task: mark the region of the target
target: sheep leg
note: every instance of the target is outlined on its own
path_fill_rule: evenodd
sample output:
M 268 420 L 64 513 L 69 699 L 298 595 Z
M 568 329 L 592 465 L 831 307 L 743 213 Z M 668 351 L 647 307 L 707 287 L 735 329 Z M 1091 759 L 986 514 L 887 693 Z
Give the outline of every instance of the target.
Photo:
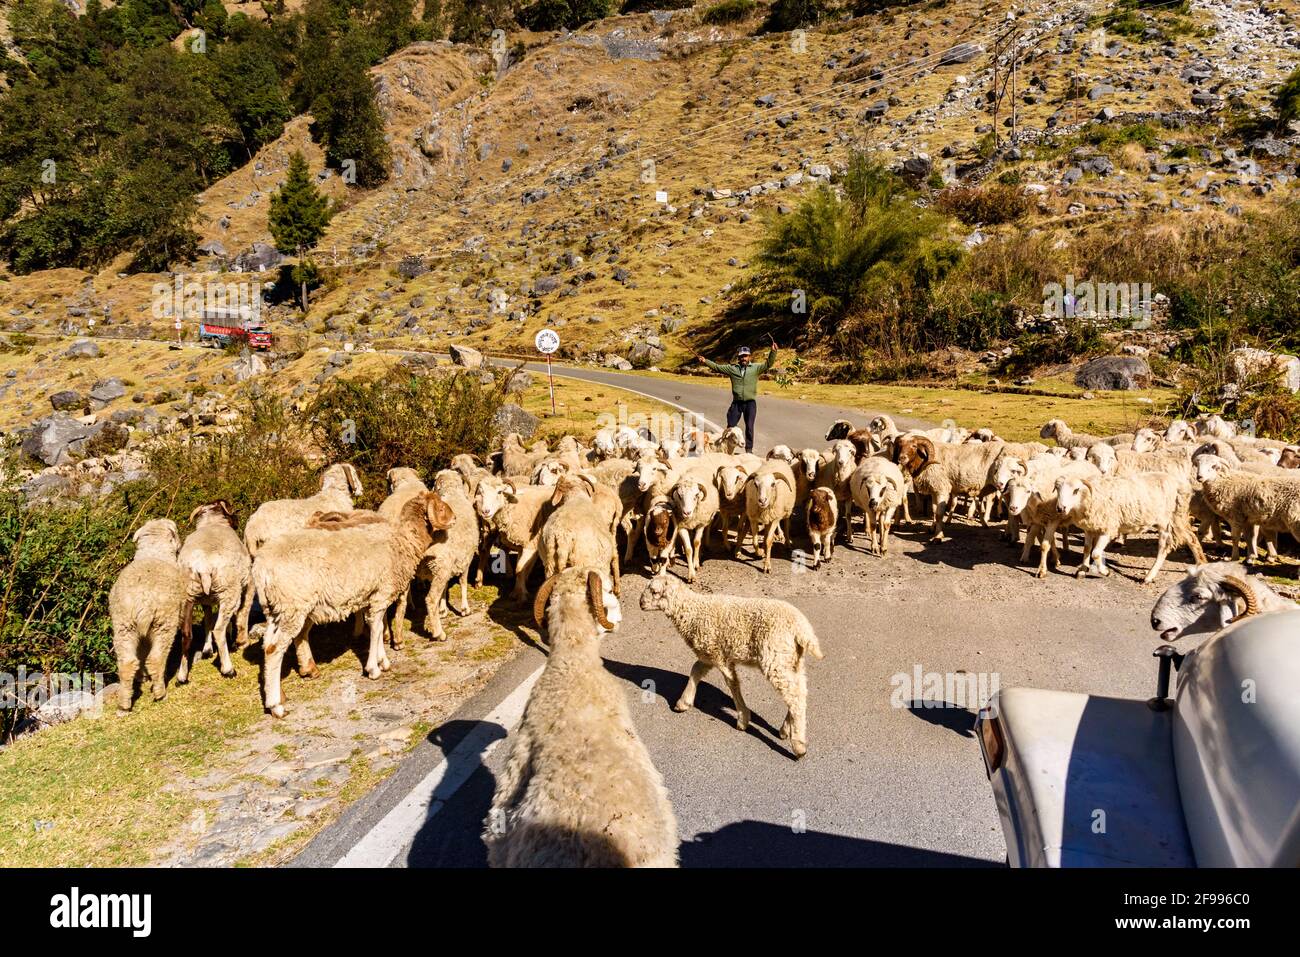
M 1166 526 L 1159 529 L 1158 534 L 1158 542 L 1156 558 L 1151 568 L 1143 580 L 1143 584 L 1149 584 L 1154 581 L 1164 563 L 1171 546 L 1173 535 L 1172 529 Z
M 223 677 L 234 677 L 236 673 L 228 647 L 228 632 L 233 612 L 238 610 L 232 607 L 233 602 L 228 599 L 222 599 L 218 605 L 218 610 L 213 637 L 215 641 L 219 662 L 219 670 Z
M 391 665 L 389 658 L 383 648 L 384 616 L 386 605 L 379 607 L 378 611 L 372 607 L 368 615 L 370 631 L 370 636 L 367 660 L 364 672 L 367 677 L 373 680 L 380 678 L 383 670 L 388 670 Z
M 1098 533 L 1094 540 L 1092 552 L 1093 566 L 1099 575 L 1106 577 L 1110 575 L 1110 570 L 1105 561 L 1105 550 L 1111 539 L 1104 533 Z
M 211 598 L 207 598 L 202 604 L 204 634 L 205 640 L 201 653 L 202 658 L 209 658 L 214 652 L 214 632 L 216 625 L 216 616 L 211 603 Z
M 802 757 L 806 752 L 806 705 L 807 689 L 806 676 L 801 663 L 792 670 L 780 670 L 774 666 L 766 675 L 775 689 L 787 705 L 788 711 L 780 730 L 780 739 L 790 740 L 792 750 L 796 758 Z
M 881 510 L 880 518 L 878 554 L 883 558 L 888 555 L 889 540 L 896 511 L 896 507 Z
M 144 664 L 145 669 L 151 680 L 153 700 L 158 701 L 164 700 L 167 693 L 165 678 L 166 661 L 170 647 L 169 637 L 164 633 L 165 627 L 155 623 L 150 636 L 150 648 Z
M 944 524 L 949 504 L 947 497 L 934 496 L 932 501 L 934 514 L 931 541 L 940 542 L 947 540 L 944 531 Z
M 698 684 L 708 673 L 713 668 L 711 664 L 701 661 L 697 661 L 693 665 L 685 687 L 677 702 L 673 706 L 673 711 L 682 712 L 689 710 L 694 704 Z
M 636 542 L 643 537 L 646 518 L 646 514 L 641 514 L 636 520 L 633 532 L 628 536 L 626 546 L 623 557 L 625 563 L 632 561 L 634 556 Z
M 244 590 L 242 601 L 237 620 L 235 649 L 239 649 L 248 643 L 249 620 L 256 590 L 251 576 Z
M 743 542 L 747 533 L 748 519 L 748 515 L 740 515 L 738 519 L 736 534 L 732 549 L 732 558 L 735 559 L 739 557 Z
M 703 558 L 703 549 L 707 531 L 707 526 L 701 526 L 695 530 L 694 537 L 692 582 L 697 577 Z
M 733 665 L 719 664 L 719 669 L 723 675 L 728 685 L 736 711 L 737 729 L 743 731 L 747 730 L 751 714 L 742 697 L 738 670 Z
M 459 612 L 462 617 L 470 615 L 470 608 L 468 596 L 469 585 L 468 584 L 468 567 L 460 572 L 459 578 L 460 586 L 460 608 Z
M 400 595 L 395 605 L 391 625 L 390 644 L 395 649 L 400 649 L 404 638 L 406 615 L 410 590 L 409 586 Z
M 117 657 L 118 664 L 119 698 L 118 708 L 122 712 L 132 711 L 135 679 L 140 665 L 138 658 L 138 638 L 133 634 L 125 634 L 120 637 L 115 636 L 114 643 L 119 646 Z
M 305 620 L 301 618 L 285 621 L 285 627 L 281 627 L 274 616 L 268 620 L 263 639 L 264 658 L 263 675 L 264 707 L 273 717 L 283 718 L 286 712 L 283 703 L 280 676 L 283 660 L 289 645 L 304 628 Z
M 190 669 L 190 657 L 192 641 L 192 612 L 193 600 L 189 599 L 182 605 L 181 616 L 181 634 L 182 650 L 176 678 L 179 683 L 184 684 L 188 682 Z
M 686 578 L 688 582 L 694 582 L 694 549 L 691 532 L 689 529 L 679 527 L 676 531 L 675 535 L 675 539 L 680 538 L 682 545 L 683 555 L 687 568 Z
M 314 679 L 318 673 L 318 668 L 310 648 L 309 639 L 312 627 L 309 620 L 302 627 L 293 641 L 297 672 L 302 679 Z
M 775 534 L 779 528 L 779 522 L 772 522 L 767 527 L 764 539 L 763 560 L 762 569 L 764 573 L 770 574 L 771 570 L 771 558 Z
M 524 545 L 520 552 L 516 567 L 516 576 L 511 595 L 512 600 L 523 602 L 528 598 L 527 581 L 537 558 L 537 548 L 534 541 Z
M 442 625 L 441 616 L 441 598 L 449 586 L 451 576 L 439 574 L 431 581 L 429 590 L 426 596 L 424 629 L 432 641 L 444 641 L 447 637 Z
M 1241 541 L 1244 536 L 1244 530 L 1240 522 L 1235 519 L 1230 519 L 1230 532 L 1232 539 L 1232 549 L 1230 559 L 1232 561 L 1237 561 L 1239 557 L 1241 545 Z
M 490 558 L 491 546 L 495 539 L 495 535 L 490 534 L 484 536 L 480 544 L 478 552 L 478 559 L 475 574 L 475 585 L 482 588 L 484 577 L 484 569 L 488 566 Z
M 1034 525 L 1029 528 L 1019 559 L 1019 563 L 1023 564 L 1028 561 L 1033 546 L 1037 543 L 1039 534 L 1041 533 L 1041 526 Z

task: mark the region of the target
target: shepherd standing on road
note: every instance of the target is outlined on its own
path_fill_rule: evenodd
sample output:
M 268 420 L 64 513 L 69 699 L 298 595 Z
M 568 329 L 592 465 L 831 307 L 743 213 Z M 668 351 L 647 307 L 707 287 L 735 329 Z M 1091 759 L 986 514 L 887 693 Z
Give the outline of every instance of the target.
M 764 362 L 755 364 L 751 362 L 751 349 L 742 346 L 738 351 L 736 364 L 722 364 L 714 362 L 701 355 L 696 356 L 697 360 L 714 371 L 730 377 L 733 398 L 727 412 L 727 428 L 734 426 L 744 417 L 746 452 L 753 452 L 755 432 L 756 402 L 759 377 L 774 366 L 778 352 L 774 341 Z

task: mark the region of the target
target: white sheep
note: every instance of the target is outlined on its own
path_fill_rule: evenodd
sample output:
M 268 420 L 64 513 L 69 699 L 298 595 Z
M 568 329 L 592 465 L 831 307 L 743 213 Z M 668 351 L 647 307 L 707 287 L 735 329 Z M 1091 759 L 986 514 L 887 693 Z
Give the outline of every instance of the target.
M 348 463 L 335 463 L 323 472 L 320 491 L 314 495 L 303 499 L 288 499 L 268 501 L 259 506 L 249 518 L 245 526 L 244 535 L 245 544 L 251 557 L 255 558 L 263 545 L 277 536 L 304 528 L 311 515 L 317 512 L 348 511 L 352 508 L 354 499 L 362 494 L 363 487 L 355 467 Z
M 737 537 L 742 536 L 745 523 L 745 505 L 744 486 L 749 474 L 748 469 L 742 465 L 727 465 L 716 468 L 714 482 L 719 498 L 718 517 L 724 548 L 728 547 L 730 530 L 733 520 L 737 522 Z
M 294 643 L 299 659 L 299 670 L 308 676 L 316 671 L 307 642 L 311 625 L 343 620 L 362 611 L 370 625 L 370 644 L 364 673 L 375 680 L 390 664 L 382 643 L 387 609 L 405 593 L 436 534 L 451 527 L 456 517 L 435 491 L 425 493 L 405 503 L 398 524 L 359 515 L 356 524 L 344 524 L 337 528 L 310 528 L 282 535 L 267 543 L 254 560 L 252 574 L 268 620 L 264 638 L 264 707 L 278 719 L 285 715 L 280 686 L 281 664 L 290 643 Z
M 905 476 L 895 463 L 881 456 L 872 456 L 863 460 L 850 478 L 851 502 L 862 510 L 871 553 L 883 556 L 888 554 L 889 537 L 897 509 L 906 501 L 907 487 Z
M 1121 535 L 1137 534 L 1154 526 L 1158 535 L 1157 556 L 1143 583 L 1154 581 L 1171 549 L 1188 545 L 1197 562 L 1205 562 L 1205 556 L 1190 524 L 1188 509 L 1191 493 L 1189 485 L 1178 476 L 1160 471 L 1120 478 L 1104 477 L 1090 479 L 1062 476 L 1055 483 L 1058 511 L 1085 533 L 1084 556 L 1075 575 L 1082 576 L 1092 569 L 1104 577 L 1110 573 L 1105 561 L 1105 550 L 1110 541 Z
M 460 584 L 459 615 L 469 615 L 468 588 L 469 569 L 480 547 L 480 531 L 474 505 L 466 493 L 460 475 L 452 470 L 442 470 L 435 475 L 434 490 L 452 512 L 454 520 L 446 530 L 436 534 L 416 574 L 427 578 L 430 584 L 426 598 L 425 629 L 431 640 L 440 641 L 447 637 L 441 620 L 441 610 L 453 579 L 458 579 Z M 400 599 L 394 627 L 395 647 L 398 643 L 396 632 L 401 626 L 406 600 L 404 592 Z
M 1249 531 L 1249 554 L 1253 558 L 1258 555 L 1258 531 L 1288 531 L 1300 541 L 1300 476 L 1295 475 L 1294 470 L 1275 469 L 1271 474 L 1231 467 L 1229 463 L 1216 457 L 1205 456 L 1197 460 L 1197 477 L 1202 481 L 1200 495 L 1207 507 L 1229 524 L 1233 541 L 1231 559 L 1235 561 L 1239 555 L 1241 538 Z
M 687 565 L 687 580 L 692 582 L 696 580 L 706 544 L 708 531 L 719 511 L 720 502 L 714 469 L 709 466 L 686 471 L 676 482 L 670 492 L 669 497 L 673 505 L 677 539 L 681 542 Z
M 1244 566 L 1235 562 L 1216 562 L 1189 567 L 1184 578 L 1167 589 L 1156 601 L 1151 611 L 1151 625 L 1163 641 L 1172 641 L 1192 634 L 1213 634 L 1239 618 L 1268 613 L 1293 610 L 1300 606 L 1295 602 L 1280 595 L 1270 587 L 1262 576 L 1250 576 Z
M 759 535 L 763 536 L 762 554 L 763 558 L 762 571 L 770 573 L 773 541 L 778 531 L 784 532 L 783 540 L 789 541 L 789 519 L 793 512 L 796 486 L 793 473 L 787 463 L 771 459 L 751 474 L 745 483 L 746 523 L 733 548 L 733 557 L 737 556 L 747 533 L 753 533 L 757 545 Z
M 680 713 L 692 707 L 699 682 L 716 666 L 722 673 L 729 687 L 737 714 L 737 727 L 743 731 L 749 726 L 750 712 L 742 697 L 737 665 L 757 666 L 786 704 L 789 711 L 780 728 L 781 739 L 789 739 L 795 757 L 802 757 L 807 751 L 806 718 L 807 690 L 805 656 L 823 657 L 815 632 L 801 611 L 787 602 L 768 598 L 696 593 L 685 584 L 669 576 L 656 576 L 646 585 L 639 600 L 642 611 L 663 610 L 696 658 L 685 688 L 673 708 Z
M 251 557 L 237 531 L 233 511 L 225 499 L 195 507 L 189 517 L 196 529 L 184 540 L 177 561 L 187 578 L 187 601 L 182 617 L 182 655 L 176 679 L 183 684 L 189 679 L 192 630 L 191 607 L 197 601 L 204 609 L 205 643 L 202 652 L 204 656 L 211 654 L 215 643 L 221 675 L 234 678 L 236 671 L 229 652 L 227 640 L 230 622 L 236 620 L 236 647 L 243 645 L 247 639 L 249 607 L 252 603 Z M 211 607 L 214 603 L 216 607 L 215 617 Z
M 612 529 L 614 517 L 594 500 L 599 490 L 614 495 L 607 487 L 601 486 L 588 474 L 565 476 L 556 485 L 551 499 L 552 511 L 543 525 L 538 540 L 538 551 L 547 579 L 568 568 L 589 566 L 603 569 L 610 577 L 615 595 L 619 588 L 619 567 L 617 550 Z
M 480 568 L 487 566 L 489 549 L 494 543 L 505 553 L 517 553 L 514 584 L 511 596 L 514 601 L 525 601 L 527 596 L 527 580 L 537 558 L 538 537 L 551 509 L 552 488 L 519 485 L 509 480 L 494 477 L 481 482 L 475 496 L 475 509 L 483 524 L 484 530 L 480 548 Z
M 621 618 L 620 605 L 597 569 L 570 568 L 542 584 L 533 612 L 539 627 L 546 620 L 551 648 L 546 664 L 531 693 L 519 726 L 510 734 L 510 751 L 496 787 L 483 834 L 491 867 L 675 867 L 679 843 L 676 821 L 666 789 L 634 727 L 623 685 L 606 670 L 600 652 L 601 635 L 615 630 Z
M 120 572 L 109 593 L 108 605 L 113 631 L 113 645 L 117 661 L 119 689 L 119 709 L 124 712 L 132 710 L 135 679 L 141 666 L 151 682 L 154 700 L 162 700 L 166 695 L 165 669 L 168 655 L 181 624 L 182 608 L 186 600 L 188 580 L 177 561 L 180 539 L 176 524 L 168 519 L 154 519 L 144 523 L 132 536 L 137 548 L 132 561 Z

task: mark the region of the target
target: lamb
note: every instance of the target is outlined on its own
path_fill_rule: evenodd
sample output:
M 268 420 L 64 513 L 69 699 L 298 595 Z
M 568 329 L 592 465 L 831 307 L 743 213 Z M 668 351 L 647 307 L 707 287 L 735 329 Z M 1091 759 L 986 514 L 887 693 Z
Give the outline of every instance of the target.
M 591 476 L 584 474 L 562 478 L 555 488 L 551 501 L 553 510 L 544 523 L 538 539 L 538 552 L 548 579 L 570 567 L 587 566 L 602 568 L 608 572 L 615 595 L 619 589 L 619 568 L 617 551 L 612 530 L 613 519 L 608 512 L 597 505 L 595 497 L 599 487 L 613 495 L 609 490 L 598 485 Z
M 322 475 L 321 488 L 317 494 L 303 499 L 290 499 L 267 501 L 257 508 L 245 525 L 244 538 L 250 557 L 255 559 L 262 546 L 277 536 L 302 529 L 311 515 L 319 511 L 350 511 L 354 499 L 362 494 L 363 487 L 355 467 L 348 463 L 337 463 L 328 467 Z
M 1059 527 L 1068 552 L 1069 516 L 1060 512 L 1057 506 L 1056 480 L 1062 476 L 1082 479 L 1099 478 L 1101 473 L 1091 463 L 1072 461 L 1065 462 L 1036 459 L 1030 462 L 1022 473 L 1012 476 L 1006 484 L 1003 495 L 1010 522 L 1022 522 L 1027 528 L 1025 543 L 1020 556 L 1020 563 L 1027 562 L 1035 540 L 1041 541 L 1040 557 L 1035 577 L 1046 577 L 1048 558 L 1059 567 L 1060 556 L 1056 546 L 1056 534 Z
M 1091 479 L 1061 476 L 1055 482 L 1058 511 L 1085 533 L 1084 555 L 1075 576 L 1084 576 L 1091 568 L 1104 577 L 1111 573 L 1105 562 L 1105 547 L 1118 535 L 1136 534 L 1154 526 L 1158 534 L 1158 548 L 1155 561 L 1143 581 L 1147 585 L 1155 579 L 1171 549 L 1187 544 L 1197 562 L 1205 562 L 1205 556 L 1191 527 L 1188 510 L 1192 490 L 1180 477 L 1167 473 L 1155 472 L 1120 478 L 1106 477 Z
M 456 516 L 436 492 L 427 492 L 405 503 L 397 526 L 382 520 L 334 529 L 305 529 L 270 540 L 254 560 L 252 575 L 268 619 L 264 640 L 264 708 L 278 719 L 286 715 L 280 687 L 281 664 L 291 641 L 299 657 L 299 670 L 308 676 L 316 670 L 307 644 L 310 625 L 342 620 L 363 611 L 371 627 L 365 674 L 375 680 L 390 666 L 383 644 L 385 612 L 408 588 L 419 564 L 437 534 L 452 527 Z
M 657 495 L 650 500 L 646 508 L 642 528 L 650 563 L 652 574 L 659 574 L 665 571 L 672 562 L 676 538 L 676 530 L 673 504 L 667 496 Z
M 753 665 L 760 670 L 787 705 L 788 713 L 780 728 L 780 738 L 790 740 L 794 757 L 802 757 L 807 751 L 806 718 L 807 690 L 805 656 L 824 657 L 812 627 L 802 612 L 789 603 L 777 599 L 696 593 L 683 583 L 668 576 L 656 576 L 645 586 L 639 601 L 644 611 L 663 610 L 696 657 L 685 688 L 673 708 L 680 713 L 693 706 L 698 684 L 715 666 L 721 671 L 729 687 L 737 713 L 737 727 L 744 732 L 751 718 L 742 696 L 737 665 Z
M 688 471 L 679 478 L 672 488 L 669 497 L 673 505 L 677 537 L 681 541 L 687 565 L 687 581 L 695 582 L 703 556 L 703 549 L 707 542 L 708 531 L 718 513 L 720 502 L 713 469 L 707 466 Z
M 527 596 L 527 580 L 537 557 L 538 540 L 543 526 L 551 511 L 552 489 L 535 486 L 521 486 L 511 481 L 495 478 L 481 482 L 475 496 L 475 509 L 483 524 L 485 533 L 480 546 L 480 570 L 487 565 L 489 547 L 495 542 L 506 553 L 518 553 L 512 599 L 523 602 Z
M 1185 577 L 1167 589 L 1156 601 L 1151 611 L 1151 625 L 1163 641 L 1173 641 L 1192 634 L 1213 634 L 1240 618 L 1300 608 L 1299 604 L 1280 595 L 1270 587 L 1262 576 L 1249 576 L 1244 566 L 1233 561 L 1190 566 Z
M 844 516 L 844 533 L 846 538 L 851 537 L 848 522 L 852 504 L 849 485 L 857 463 L 857 452 L 853 444 L 847 440 L 838 440 L 832 445 L 821 458 L 814 481 L 815 486 L 830 488 L 836 499 L 837 513 Z M 796 508 L 801 504 L 798 498 L 798 489 L 796 483 Z
M 188 517 L 196 527 L 181 546 L 177 561 L 187 578 L 186 603 L 182 615 L 182 655 L 176 678 L 181 683 L 186 683 L 189 677 L 192 630 L 191 608 L 196 601 L 204 606 L 205 644 L 202 652 L 205 657 L 212 653 L 214 641 L 221 675 L 232 678 L 237 674 L 226 643 L 230 621 L 237 618 L 236 645 L 241 647 L 247 640 L 249 609 L 252 603 L 251 559 L 236 529 L 236 519 L 228 502 L 223 499 L 196 507 Z M 215 623 L 211 606 L 214 602 L 216 606 Z
M 883 456 L 873 456 L 863 460 L 850 478 L 851 503 L 862 509 L 871 552 L 881 556 L 888 555 L 889 536 L 897 509 L 906 501 L 907 489 L 906 479 L 898 466 Z
M 773 538 L 779 530 L 784 532 L 784 540 L 789 540 L 788 522 L 794 508 L 795 484 L 794 476 L 788 465 L 777 460 L 771 460 L 752 473 L 745 483 L 746 527 L 755 537 L 756 542 L 760 534 L 764 535 L 762 571 L 771 573 L 771 557 Z M 733 557 L 737 556 L 747 532 L 743 530 L 733 549 Z
M 137 548 L 132 561 L 120 572 L 109 593 L 108 605 L 113 631 L 113 645 L 117 661 L 119 689 L 118 709 L 128 713 L 133 707 L 135 677 L 141 666 L 151 682 L 154 701 L 161 701 L 166 695 L 165 667 L 172 644 L 181 625 L 182 609 L 187 599 L 188 579 L 177 560 L 180 541 L 177 525 L 169 519 L 154 519 L 144 523 L 132 536 Z
M 571 568 L 545 582 L 538 594 L 534 616 L 540 626 L 545 615 L 552 646 L 545 666 L 532 690 L 520 724 L 511 734 L 509 755 L 498 782 L 483 834 L 491 867 L 676 867 L 679 842 L 676 820 L 664 785 L 633 725 L 623 685 L 606 670 L 600 654 L 600 636 L 616 629 L 622 613 L 597 569 Z
M 819 567 L 823 557 L 828 563 L 833 559 L 834 540 L 839 518 L 837 501 L 832 489 L 821 487 L 810 490 L 805 509 L 805 522 L 811 542 L 814 568 Z

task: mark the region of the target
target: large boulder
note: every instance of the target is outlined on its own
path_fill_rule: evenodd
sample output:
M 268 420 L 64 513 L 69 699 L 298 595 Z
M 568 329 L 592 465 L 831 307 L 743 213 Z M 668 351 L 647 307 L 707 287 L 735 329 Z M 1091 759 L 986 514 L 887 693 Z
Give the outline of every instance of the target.
M 518 432 L 523 439 L 531 438 L 537 431 L 539 420 L 534 416 L 515 403 L 506 403 L 501 406 L 493 416 L 491 422 L 494 433 L 500 435 L 505 435 L 511 432 Z
M 979 44 L 968 42 L 962 42 L 946 50 L 940 55 L 939 66 L 969 63 L 982 53 L 983 49 Z
M 59 413 L 37 421 L 27 430 L 21 446 L 23 452 L 48 466 L 67 463 L 70 459 L 68 448 L 73 441 L 85 439 L 96 432 L 98 426 L 81 422 L 64 414 Z
M 49 399 L 54 410 L 60 412 L 70 412 L 82 409 L 85 404 L 85 400 L 76 390 L 62 390 L 51 395 Z
M 101 352 L 99 345 L 95 341 L 83 339 L 75 342 L 67 349 L 65 354 L 71 358 L 96 358 L 100 356 Z
M 122 380 L 116 376 L 96 382 L 89 393 L 92 408 L 98 409 L 103 407 L 109 403 L 126 395 L 126 388 Z
M 452 363 L 467 369 L 477 369 L 483 366 L 483 356 L 480 351 L 471 347 L 453 343 L 449 348 Z
M 659 364 L 665 357 L 665 351 L 658 345 L 645 341 L 640 341 L 633 344 L 628 352 L 627 358 L 634 368 L 644 368 Z
M 1089 390 L 1131 390 L 1150 386 L 1151 374 L 1149 366 L 1142 358 L 1131 356 L 1106 356 L 1086 362 L 1076 371 L 1075 380 L 1076 385 Z
M 237 359 L 232 368 L 232 374 L 236 382 L 244 382 L 267 371 L 267 363 L 263 357 L 255 353 L 250 353 Z
M 1229 356 L 1229 369 L 1232 377 L 1231 381 L 1239 385 L 1252 381 L 1268 380 L 1273 379 L 1293 393 L 1300 390 L 1300 357 L 1253 348 L 1244 347 L 1233 350 Z

